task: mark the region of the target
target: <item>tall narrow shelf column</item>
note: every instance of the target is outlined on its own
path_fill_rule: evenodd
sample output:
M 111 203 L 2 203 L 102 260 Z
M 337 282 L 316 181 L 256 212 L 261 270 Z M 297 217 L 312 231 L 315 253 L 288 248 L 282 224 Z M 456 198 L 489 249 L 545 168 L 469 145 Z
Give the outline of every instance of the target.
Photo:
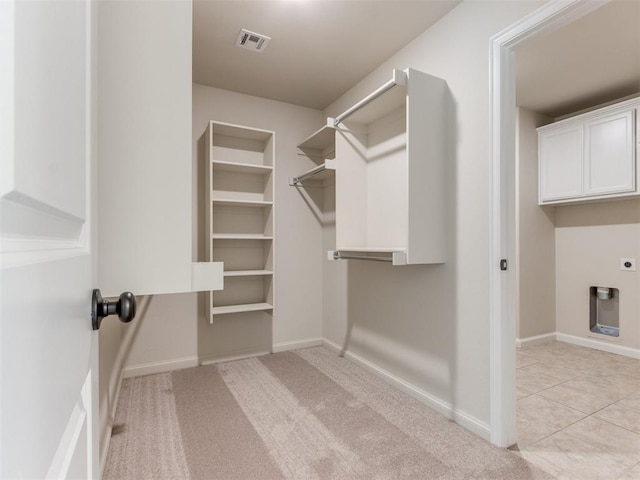
M 208 174 L 205 179 L 206 205 L 205 215 L 208 250 L 208 261 L 224 262 L 224 290 L 210 293 L 208 307 L 210 322 L 217 316 L 245 312 L 273 312 L 274 306 L 274 163 L 275 132 L 218 122 L 212 120 L 207 127 L 205 156 L 208 162 Z

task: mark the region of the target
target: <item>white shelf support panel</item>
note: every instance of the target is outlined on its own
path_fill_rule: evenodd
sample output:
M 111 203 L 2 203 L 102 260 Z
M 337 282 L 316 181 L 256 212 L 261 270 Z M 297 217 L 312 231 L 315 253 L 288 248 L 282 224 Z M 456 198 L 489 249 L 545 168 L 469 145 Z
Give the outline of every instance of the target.
M 331 253 L 332 259 L 383 261 L 396 265 L 437 264 L 446 261 L 448 217 L 447 212 L 447 161 L 449 153 L 446 100 L 447 90 L 444 80 L 413 69 L 402 71 L 394 70 L 392 79 L 330 122 L 335 125 L 336 168 L 335 177 L 336 203 L 336 253 Z

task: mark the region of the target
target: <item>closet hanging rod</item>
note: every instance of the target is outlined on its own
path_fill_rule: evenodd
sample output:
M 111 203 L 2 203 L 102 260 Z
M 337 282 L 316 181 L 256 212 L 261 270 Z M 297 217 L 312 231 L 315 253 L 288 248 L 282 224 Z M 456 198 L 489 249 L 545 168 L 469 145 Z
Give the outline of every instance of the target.
M 298 177 L 294 177 L 290 179 L 289 186 L 301 186 L 302 182 L 326 170 L 325 164 L 322 164 L 303 174 Z
M 390 257 L 370 256 L 364 255 L 348 254 L 344 254 L 339 251 L 333 252 L 333 256 L 335 260 L 349 259 L 358 260 L 365 260 L 383 262 L 391 262 L 394 260 Z
M 392 79 L 367 96 L 333 119 L 332 118 L 333 127 L 336 127 L 347 118 L 357 111 L 382 95 L 397 85 L 406 85 L 406 73 L 403 71 L 394 69 Z

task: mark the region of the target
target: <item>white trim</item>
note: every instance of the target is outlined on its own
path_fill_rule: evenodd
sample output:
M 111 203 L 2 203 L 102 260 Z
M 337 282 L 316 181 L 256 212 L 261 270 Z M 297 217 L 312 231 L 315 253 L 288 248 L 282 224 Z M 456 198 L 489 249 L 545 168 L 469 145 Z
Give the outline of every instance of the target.
M 328 348 L 335 351 L 354 363 L 372 373 L 387 383 L 395 387 L 419 401 L 451 420 L 452 420 L 484 439 L 489 440 L 490 436 L 490 430 L 489 425 L 469 414 L 453 407 L 448 403 L 428 393 L 416 386 L 406 381 L 383 369 L 356 354 L 349 352 L 344 352 L 340 346 L 324 337 L 321 343 Z
M 271 353 L 276 353 L 311 347 L 320 346 L 323 344 L 323 339 L 319 337 L 307 339 L 297 341 L 277 343 L 272 346 L 271 349 L 265 348 L 258 348 L 235 352 L 218 356 L 213 356 L 203 357 L 199 360 L 201 365 L 206 365 L 220 363 L 248 358 L 258 356 L 267 355 Z
M 227 362 L 232 361 L 245 359 L 253 357 L 267 355 L 272 352 L 267 348 L 255 348 L 221 355 L 213 356 L 206 356 L 200 358 L 200 365 L 207 365 Z
M 601 339 L 580 337 L 561 333 L 556 333 L 556 339 L 559 341 L 584 347 L 591 348 L 636 359 L 640 359 L 640 349 L 637 349 L 620 345 L 606 339 Z
M 303 340 L 290 342 L 286 342 L 274 344 L 272 351 L 273 353 L 277 353 L 287 351 L 313 347 L 322 346 L 323 344 L 323 339 L 320 337 L 316 337 Z
M 541 344 L 546 343 L 557 340 L 557 335 L 556 331 L 551 333 L 543 334 L 529 337 L 521 338 L 516 338 L 516 348 L 528 347 Z
M 186 357 L 156 362 L 153 362 L 130 366 L 123 369 L 123 378 L 130 378 L 140 376 L 166 372 L 198 366 L 199 364 L 197 356 L 189 356 L 191 357 Z
M 491 65 L 491 87 L 492 157 L 490 225 L 489 291 L 490 341 L 490 415 L 491 443 L 504 448 L 516 441 L 515 420 L 515 323 L 514 313 L 517 309 L 516 281 L 517 273 L 515 268 L 505 272 L 498 270 L 498 262 L 510 252 L 515 252 L 515 226 L 509 215 L 508 196 L 509 188 L 513 188 L 515 180 L 509 176 L 510 164 L 513 160 L 515 151 L 515 88 L 514 61 L 512 51 L 514 47 L 540 34 L 555 30 L 606 4 L 610 0 L 552 0 L 490 39 Z M 512 267 L 517 267 L 517 259 L 511 259 Z

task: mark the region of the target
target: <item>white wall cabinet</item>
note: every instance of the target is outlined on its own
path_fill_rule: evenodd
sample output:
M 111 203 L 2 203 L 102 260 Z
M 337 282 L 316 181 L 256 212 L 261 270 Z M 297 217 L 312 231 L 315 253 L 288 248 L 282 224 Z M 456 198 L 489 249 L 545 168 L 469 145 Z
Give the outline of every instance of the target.
M 210 293 L 208 307 L 211 323 L 216 315 L 260 311 L 273 312 L 274 304 L 274 148 L 275 136 L 274 132 L 211 121 L 207 129 L 205 157 L 208 162 L 208 174 L 205 179 L 206 204 L 205 221 L 208 249 L 208 261 L 224 262 L 224 290 Z
M 542 127 L 538 128 L 539 166 L 539 205 L 626 197 L 638 195 L 639 178 L 637 164 L 638 139 L 637 128 L 637 117 L 640 99 L 633 99 L 586 113 Z
M 336 215 L 336 252 L 329 252 L 329 258 L 338 259 L 359 258 L 390 262 L 394 265 L 444 263 L 446 255 L 447 221 L 446 199 L 447 117 L 445 106 L 445 84 L 443 80 L 412 69 L 394 70 L 392 80 L 335 119 Z

